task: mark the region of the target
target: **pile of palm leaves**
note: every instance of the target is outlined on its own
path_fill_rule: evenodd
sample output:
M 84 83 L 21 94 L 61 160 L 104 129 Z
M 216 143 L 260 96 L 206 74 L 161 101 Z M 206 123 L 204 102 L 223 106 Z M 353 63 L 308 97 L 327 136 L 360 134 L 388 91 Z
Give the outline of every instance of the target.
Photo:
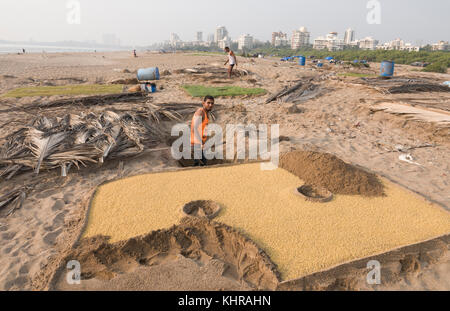
M 138 154 L 162 141 L 165 134 L 159 129 L 158 124 L 161 120 L 179 120 L 181 115 L 174 110 L 150 104 L 137 111 L 116 112 L 112 111 L 105 111 L 97 114 L 92 112 L 78 114 L 68 114 L 62 117 L 53 117 L 39 116 L 22 128 L 6 137 L 6 142 L 0 149 L 0 177 L 10 178 L 20 171 L 34 170 L 37 175 L 41 170 L 60 168 L 63 177 L 71 166 L 85 166 L 90 163 L 102 163 L 106 159 L 130 156 Z
M 424 83 L 420 84 L 405 84 L 398 86 L 389 88 L 388 90 L 390 94 L 405 93 L 428 92 L 450 92 L 450 88 L 447 86 L 443 85 L 426 83 L 427 84 Z
M 367 85 L 376 89 L 383 93 L 388 94 L 412 93 L 423 92 L 450 92 L 450 88 L 444 85 L 438 84 L 433 80 L 428 78 L 413 78 L 413 79 L 401 77 L 394 77 L 387 79 L 382 77 L 372 78 L 366 78 L 364 77 L 360 79 L 360 83 Z

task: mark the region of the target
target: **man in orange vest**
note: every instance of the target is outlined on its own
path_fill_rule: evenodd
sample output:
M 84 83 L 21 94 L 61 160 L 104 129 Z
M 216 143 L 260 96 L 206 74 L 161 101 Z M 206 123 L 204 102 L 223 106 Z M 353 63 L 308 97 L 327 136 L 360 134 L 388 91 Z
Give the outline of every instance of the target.
M 191 149 L 193 150 L 192 154 L 194 157 L 194 166 L 206 166 L 207 160 L 204 155 L 203 148 L 206 142 L 207 138 L 206 132 L 206 128 L 209 122 L 208 114 L 211 112 L 214 105 L 214 97 L 210 96 L 205 96 L 202 103 L 202 108 L 197 109 L 192 119 L 191 124 Z

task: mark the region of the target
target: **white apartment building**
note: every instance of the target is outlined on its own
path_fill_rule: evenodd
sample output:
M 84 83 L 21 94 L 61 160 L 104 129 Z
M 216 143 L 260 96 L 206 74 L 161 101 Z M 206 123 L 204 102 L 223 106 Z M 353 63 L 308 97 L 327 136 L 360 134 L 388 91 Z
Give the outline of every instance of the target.
M 274 42 L 274 46 L 277 47 L 287 46 L 289 45 L 289 41 L 287 37 L 287 34 L 286 37 L 277 37 Z
M 346 30 L 344 38 L 344 43 L 347 45 L 351 45 L 351 43 L 355 41 L 355 31 L 350 28 Z
M 326 35 L 326 37 L 321 36 L 315 39 L 314 42 L 313 48 L 319 50 L 327 49 L 330 51 L 334 51 L 343 50 L 345 44 L 343 39 L 338 39 L 338 33 L 336 32 L 330 32 L 330 33 Z
M 252 36 L 248 34 L 244 34 L 239 38 L 238 45 L 238 49 L 241 50 L 245 49 L 249 49 L 253 48 L 253 38 Z
M 450 50 L 450 46 L 448 41 L 439 41 L 439 42 L 432 45 L 432 50 L 435 51 L 448 51 Z
M 379 44 L 379 41 L 371 37 L 366 37 L 366 38 L 359 40 L 359 48 L 365 50 L 373 50 L 377 49 L 377 45 Z
M 232 42 L 231 38 L 227 36 L 225 37 L 221 40 L 218 41 L 218 47 L 222 49 L 224 49 L 226 47 L 230 47 L 230 46 Z
M 170 45 L 175 46 L 179 45 L 181 42 L 181 41 L 179 37 L 176 33 L 171 33 L 170 38 Z
M 293 33 L 291 40 L 291 49 L 298 49 L 303 47 L 307 47 L 309 46 L 310 38 L 310 32 L 307 31 L 306 27 L 302 27 L 298 30 L 294 30 Z
M 224 39 L 224 38 L 228 36 L 228 32 L 225 26 L 220 26 L 216 28 L 215 36 L 214 38 L 214 42 L 218 43 L 219 41 Z
M 412 51 L 419 51 L 421 47 L 415 46 L 414 46 L 410 43 L 406 43 L 402 40 L 399 38 L 389 42 L 382 44 L 384 45 L 379 45 L 378 44 L 377 49 L 387 50 L 391 50 Z
M 280 31 L 281 32 L 273 32 L 272 35 L 272 40 L 271 44 L 276 47 L 285 46 L 287 46 L 289 43 L 287 34 L 284 33 Z

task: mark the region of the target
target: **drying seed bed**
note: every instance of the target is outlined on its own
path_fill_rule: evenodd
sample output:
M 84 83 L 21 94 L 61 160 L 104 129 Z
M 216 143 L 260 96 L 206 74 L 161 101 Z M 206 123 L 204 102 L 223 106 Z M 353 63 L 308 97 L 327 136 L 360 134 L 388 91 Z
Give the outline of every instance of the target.
M 322 203 L 306 201 L 292 191 L 304 184 L 297 177 L 280 168 L 272 171 L 262 171 L 258 163 L 240 165 L 184 170 L 176 172 L 163 172 L 132 177 L 108 183 L 99 187 L 91 203 L 84 237 L 91 237 L 99 234 L 111 236 L 113 242 L 126 239 L 177 224 L 184 215 L 181 208 L 188 202 L 198 200 L 211 200 L 219 203 L 222 208 L 215 220 L 237 228 L 263 248 L 278 266 L 284 280 L 296 278 L 329 268 L 346 262 L 389 251 L 396 248 L 417 243 L 450 233 L 450 214 L 438 206 L 384 179 L 386 197 L 369 198 L 360 196 L 335 195 L 330 202 Z

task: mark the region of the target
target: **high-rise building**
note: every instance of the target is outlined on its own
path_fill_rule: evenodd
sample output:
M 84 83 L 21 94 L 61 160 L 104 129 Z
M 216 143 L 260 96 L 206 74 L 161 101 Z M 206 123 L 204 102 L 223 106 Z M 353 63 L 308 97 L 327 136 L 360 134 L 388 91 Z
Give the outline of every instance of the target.
M 355 31 L 350 28 L 346 30 L 344 38 L 344 42 L 346 45 L 350 45 L 355 39 Z
M 241 50 L 245 49 L 249 49 L 253 48 L 253 37 L 248 34 L 244 34 L 239 38 L 238 45 L 238 49 Z
M 196 33 L 196 41 L 201 42 L 203 41 L 203 32 L 199 31 Z
M 215 37 L 214 34 L 210 33 L 212 34 L 208 34 L 207 38 L 207 42 L 211 43 L 214 42 Z
M 287 34 L 284 33 L 280 31 L 281 32 L 273 32 L 272 35 L 272 39 L 271 44 L 276 47 L 289 45 L 288 44 L 288 39 Z
M 297 49 L 310 46 L 309 45 L 310 39 L 310 34 L 307 30 L 306 27 L 302 27 L 298 30 L 294 30 L 293 33 L 291 41 L 291 48 L 293 49 Z
M 216 30 L 214 40 L 217 43 L 221 40 L 228 36 L 228 32 L 225 26 L 220 26 L 216 28 Z

